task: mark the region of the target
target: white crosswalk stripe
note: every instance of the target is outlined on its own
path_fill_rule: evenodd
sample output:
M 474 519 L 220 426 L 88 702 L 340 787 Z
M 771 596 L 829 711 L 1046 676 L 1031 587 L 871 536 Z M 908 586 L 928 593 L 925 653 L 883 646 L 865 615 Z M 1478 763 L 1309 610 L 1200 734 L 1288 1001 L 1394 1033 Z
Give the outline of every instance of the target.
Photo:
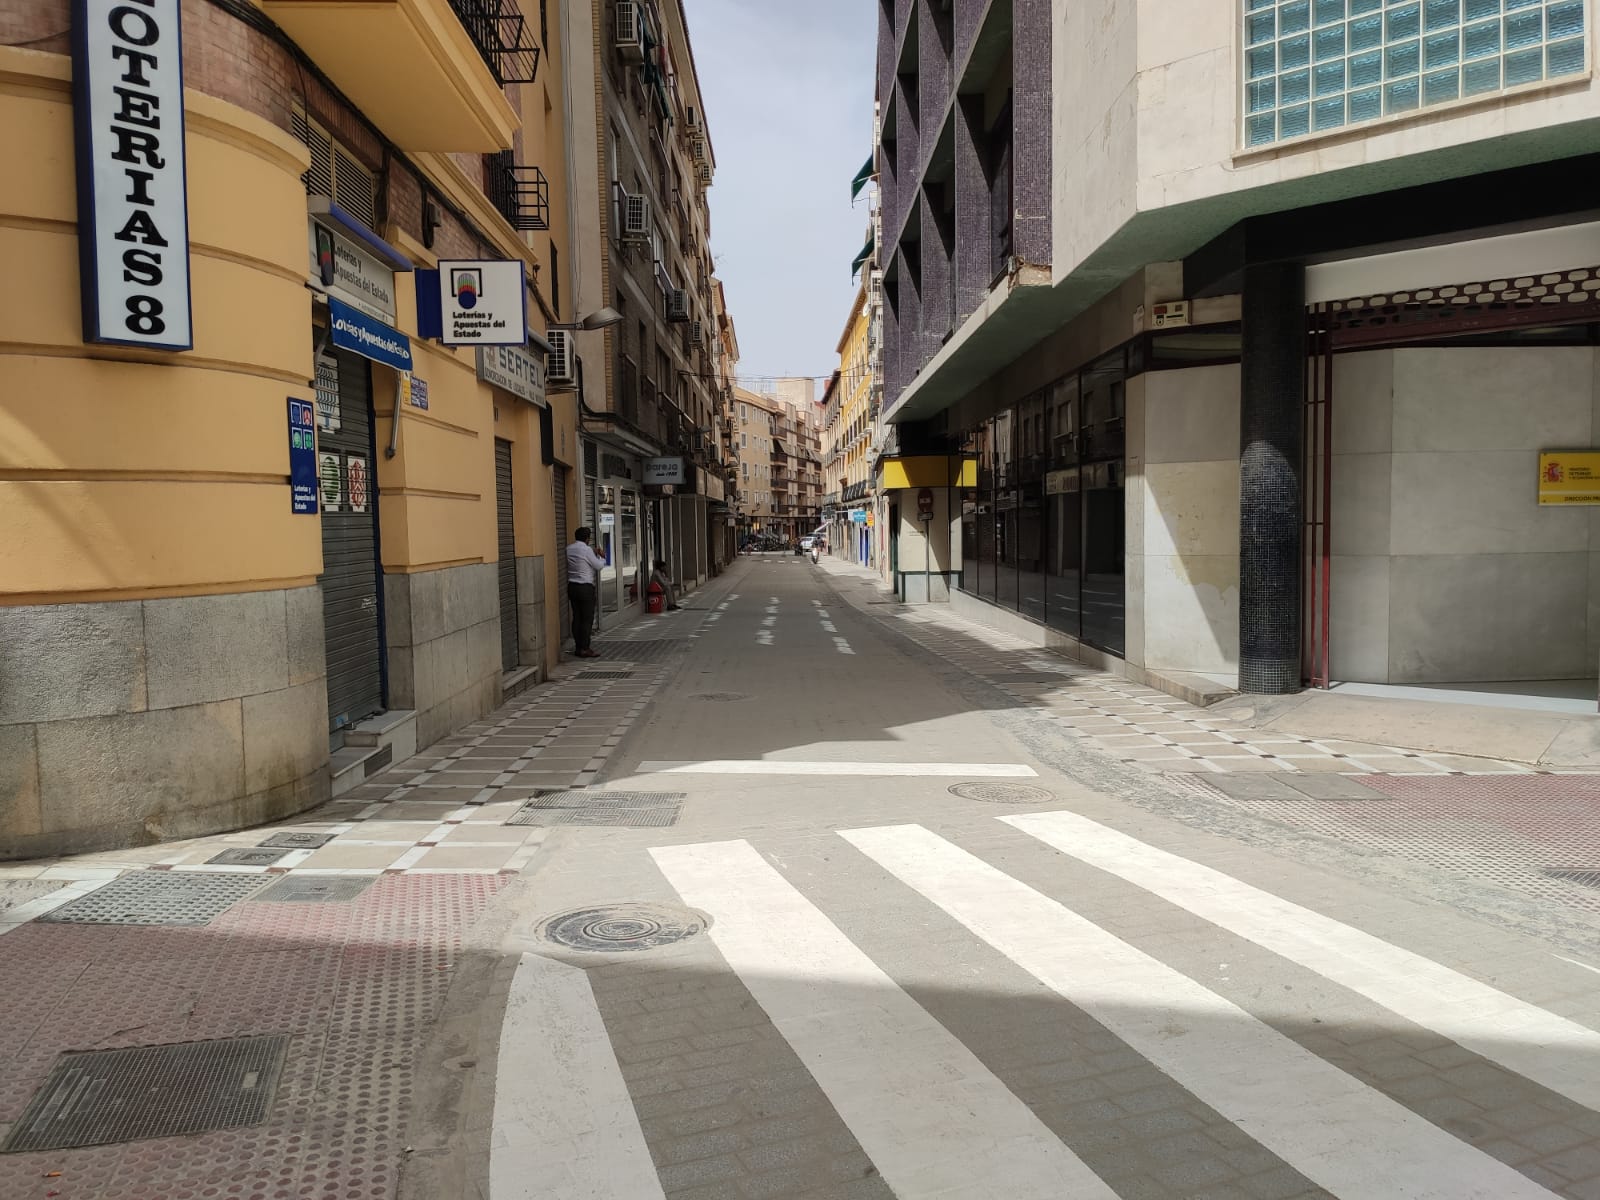
M 711 935 L 719 950 L 799 1056 L 900 1200 L 1116 1200 L 1112 1191 L 965 1047 L 914 1001 L 745 841 L 652 849 L 652 856 L 686 902 L 712 915 Z
M 1425 958 L 1209 868 L 1147 844 L 1073 813 L 1051 812 L 1008 816 L 1000 819 L 1072 857 L 1120 877 L 1204 919 L 1307 968 L 1476 1053 L 1592 1109 L 1600 1109 L 1600 1081 L 1591 1064 L 1600 1060 L 1600 1034 Z
M 841 837 L 1022 968 L 1105 1025 L 1123 1041 L 1298 1171 L 1343 1200 L 1530 1200 L 1553 1193 L 1321 1059 L 1229 1001 L 1051 899 L 918 825 L 841 831 Z

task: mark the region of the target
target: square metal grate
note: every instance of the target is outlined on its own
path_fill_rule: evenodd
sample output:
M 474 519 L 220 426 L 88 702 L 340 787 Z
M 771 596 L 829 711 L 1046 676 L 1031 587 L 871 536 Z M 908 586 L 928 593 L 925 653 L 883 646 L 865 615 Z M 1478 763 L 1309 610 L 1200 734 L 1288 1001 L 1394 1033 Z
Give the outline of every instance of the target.
M 595 646 L 604 656 L 619 662 L 638 663 L 659 662 L 686 651 L 689 647 L 688 640 L 656 639 L 652 640 L 601 642 Z
M 1540 872 L 1547 877 L 1589 888 L 1600 889 L 1600 868 L 1547 868 Z
M 632 671 L 614 671 L 592 670 L 581 672 L 576 678 L 584 680 L 625 680 L 634 678 Z
M 320 848 L 333 840 L 335 835 L 331 833 L 303 832 L 288 831 L 275 834 L 259 844 L 261 848 L 308 849 Z
M 252 1125 L 262 1122 L 269 1112 L 287 1048 L 287 1035 L 271 1035 L 63 1054 L 6 1139 L 0 1154 L 112 1144 Z
M 281 876 L 277 881 L 251 897 L 251 902 L 292 903 L 341 903 L 353 900 L 365 891 L 372 881 L 369 877 L 334 877 L 293 874 Z
M 686 793 L 625 791 L 609 792 L 580 789 L 559 792 L 537 797 L 527 802 L 504 823 L 511 825 L 546 826 L 564 825 L 587 826 L 662 827 L 676 824 Z
M 44 922 L 135 925 L 204 925 L 264 885 L 263 876 L 191 872 L 135 872 L 120 877 L 35 919 Z
M 208 865 L 268 866 L 276 863 L 288 853 L 286 849 L 258 848 L 239 848 L 226 850 L 206 860 Z

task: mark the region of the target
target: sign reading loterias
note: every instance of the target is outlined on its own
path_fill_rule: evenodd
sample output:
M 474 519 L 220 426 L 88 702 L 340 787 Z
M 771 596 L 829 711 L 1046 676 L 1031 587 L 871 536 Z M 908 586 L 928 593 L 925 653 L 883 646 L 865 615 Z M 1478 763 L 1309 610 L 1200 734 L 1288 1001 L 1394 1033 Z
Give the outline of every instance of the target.
M 519 260 L 441 261 L 438 265 L 441 341 L 447 345 L 523 345 L 527 342 L 525 264 Z
M 81 287 L 85 341 L 177 350 L 192 348 L 181 38 L 180 0 L 73 0 L 73 75 Z

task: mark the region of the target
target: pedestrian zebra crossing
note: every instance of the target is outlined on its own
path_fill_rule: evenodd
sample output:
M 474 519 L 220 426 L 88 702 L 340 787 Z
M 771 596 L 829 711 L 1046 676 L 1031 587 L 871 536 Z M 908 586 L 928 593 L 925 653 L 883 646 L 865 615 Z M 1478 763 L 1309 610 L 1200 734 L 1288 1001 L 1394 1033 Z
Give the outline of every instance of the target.
M 948 923 L 1040 984 L 1104 1039 L 1107 1074 L 1163 1081 L 1138 1095 L 1179 1095 L 1205 1116 L 1160 1124 L 1111 1086 L 1104 1101 L 1047 1110 L 1000 1057 L 974 1052 L 974 1038 L 930 1012 L 925 989 L 861 946 L 830 913 L 830 895 L 808 896 L 805 877 L 745 840 L 654 847 L 648 854 L 681 901 L 708 914 L 716 957 L 803 1067 L 872 1169 L 856 1191 L 833 1191 L 804 1175 L 785 1191 L 727 1173 L 764 1162 L 743 1137 L 736 1080 L 723 1104 L 727 1121 L 703 1147 L 717 1171 L 686 1172 L 662 1132 L 696 1126 L 637 1118 L 675 1113 L 673 1094 L 617 1068 L 595 1012 L 566 1023 L 590 1030 L 584 1039 L 528 1021 L 517 1031 L 555 1065 L 580 1042 L 597 1061 L 540 1073 L 612 1080 L 551 1102 L 548 1119 L 522 1119 L 517 1137 L 496 1135 L 497 1153 L 509 1161 L 524 1136 L 565 1157 L 573 1189 L 541 1187 L 538 1196 L 873 1195 L 912 1200 L 1238 1196 L 1331 1196 L 1354 1200 L 1499 1200 L 1600 1194 L 1600 1163 L 1552 1159 L 1538 1129 L 1496 1130 L 1492 1104 L 1465 1123 L 1417 1101 L 1426 1089 L 1393 1087 L 1289 1036 L 1237 995 L 1229 997 L 1079 911 L 1071 894 L 1049 895 L 1007 871 L 972 850 L 917 824 L 838 830 L 838 851 L 881 879 L 880 903 L 927 909 L 920 922 Z M 1070 812 L 997 817 L 1001 837 L 1052 850 L 1130 884 L 1148 899 L 1206 923 L 1218 938 L 1239 938 L 1393 1015 L 1393 1024 L 1451 1040 L 1440 1070 L 1499 1069 L 1513 1073 L 1500 1091 L 1549 1122 L 1598 1142 L 1600 1033 L 1373 935 Z M 557 969 L 568 973 L 558 990 L 543 984 L 544 1005 L 558 991 L 571 1003 L 593 1002 L 577 971 L 529 958 L 523 968 L 546 979 Z M 609 1146 L 606 1162 L 632 1164 L 632 1179 L 595 1178 L 595 1167 L 573 1168 L 586 1141 Z M 952 941 L 947 952 L 954 989 L 971 955 Z M 1166 1138 L 1170 1171 L 1145 1145 Z M 627 1040 L 627 1020 L 608 1014 L 605 1027 Z M 723 1181 L 726 1192 L 694 1191 L 694 1181 Z M 527 1194 L 508 1181 L 494 1200 Z M 1125 1131 L 1107 1124 L 1127 1110 Z M 661 1178 L 648 1179 L 652 1152 Z

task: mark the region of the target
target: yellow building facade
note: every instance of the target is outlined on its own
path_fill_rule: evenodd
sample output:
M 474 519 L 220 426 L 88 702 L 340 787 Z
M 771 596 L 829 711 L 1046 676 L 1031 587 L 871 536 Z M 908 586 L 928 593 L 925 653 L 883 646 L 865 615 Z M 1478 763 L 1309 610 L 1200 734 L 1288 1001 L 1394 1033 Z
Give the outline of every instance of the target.
M 41 281 L 0 292 L 0 501 L 8 516 L 0 542 L 0 858 L 161 841 L 262 822 L 310 807 L 494 707 L 508 691 L 538 680 L 558 658 L 561 633 L 556 581 L 565 512 L 576 512 L 574 401 L 543 389 L 542 330 L 574 319 L 561 278 L 567 226 L 564 170 L 527 171 L 564 162 L 560 38 L 540 47 L 534 78 L 508 85 L 444 1 L 262 5 L 278 28 L 205 4 L 184 5 L 182 82 L 192 348 L 165 350 L 87 341 L 79 286 L 81 174 L 75 161 L 73 67 L 66 0 L 0 0 L 0 40 L 29 46 L 0 46 L 0 243 L 13 279 Z M 417 287 L 441 261 L 515 261 L 525 268 L 527 342 L 500 351 L 419 337 Z M 315 410 L 317 512 L 294 511 L 289 402 Z M 353 311 L 409 343 L 410 372 L 338 345 L 331 330 Z
M 877 524 L 871 503 L 872 472 L 871 441 L 874 415 L 870 403 L 874 388 L 868 272 L 864 272 L 836 348 L 839 358 L 838 376 L 827 412 L 823 444 L 825 504 L 833 509 L 829 525 L 830 549 L 850 561 L 866 564 L 872 561 L 872 528 Z M 852 521 L 851 510 L 859 510 L 862 519 Z

